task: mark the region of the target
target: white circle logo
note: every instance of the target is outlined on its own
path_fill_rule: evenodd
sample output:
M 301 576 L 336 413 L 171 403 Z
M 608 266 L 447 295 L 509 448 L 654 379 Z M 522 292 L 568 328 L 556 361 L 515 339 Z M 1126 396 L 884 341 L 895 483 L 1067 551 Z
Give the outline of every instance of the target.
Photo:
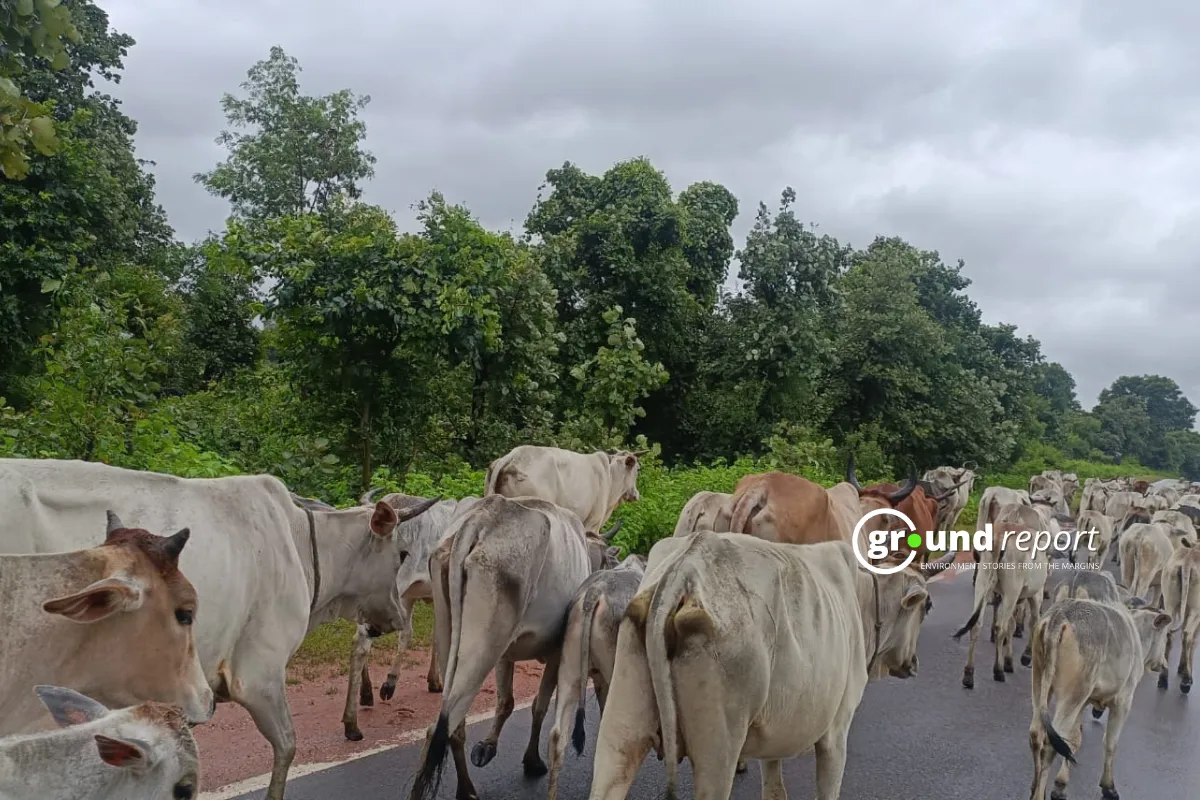
M 910 549 L 909 555 L 905 561 L 892 568 L 883 568 L 873 564 L 865 557 L 860 548 L 860 536 L 864 523 L 877 516 L 892 515 L 900 518 L 908 527 L 910 532 L 916 533 L 916 526 L 904 513 L 892 508 L 880 508 L 872 511 L 863 516 L 856 525 L 853 531 L 851 544 L 857 559 L 868 570 L 877 574 L 885 575 L 894 574 L 908 567 L 914 560 L 916 556 L 916 549 Z

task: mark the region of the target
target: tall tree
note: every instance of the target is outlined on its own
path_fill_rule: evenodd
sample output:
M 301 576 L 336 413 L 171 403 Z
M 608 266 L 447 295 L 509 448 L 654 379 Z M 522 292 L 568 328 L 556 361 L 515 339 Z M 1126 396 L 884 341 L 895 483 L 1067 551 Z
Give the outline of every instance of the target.
M 231 201 L 235 217 L 264 219 L 325 210 L 338 198 L 358 199 L 361 195 L 361 182 L 374 176 L 375 156 L 361 148 L 367 125 L 357 115 L 369 102 L 369 96 L 357 96 L 347 89 L 320 97 L 301 95 L 298 78 L 300 64 L 279 46 L 272 47 L 268 58 L 253 65 L 242 87 L 248 95 L 243 99 L 226 93 L 221 101 L 229 126 L 251 131 L 223 130 L 216 141 L 230 152 L 228 158 L 210 171 L 193 177 L 211 193 Z
M 1146 412 L 1152 422 L 1160 431 L 1187 430 L 1192 428 L 1198 410 L 1183 394 L 1177 383 L 1168 377 L 1153 375 L 1139 376 L 1121 376 L 1108 388 L 1102 391 L 1098 399 L 1101 405 L 1121 397 L 1139 398 L 1145 402 Z

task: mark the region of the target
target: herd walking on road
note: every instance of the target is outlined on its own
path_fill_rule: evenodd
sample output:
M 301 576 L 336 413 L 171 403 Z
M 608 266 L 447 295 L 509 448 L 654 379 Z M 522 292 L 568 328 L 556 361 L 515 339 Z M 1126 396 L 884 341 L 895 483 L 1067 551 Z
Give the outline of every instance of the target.
M 392 698 L 418 600 L 431 603 L 435 622 L 427 689 L 443 693 L 439 714 L 430 721 L 416 775 L 397 777 L 397 797 L 433 800 L 452 762 L 458 800 L 478 799 L 471 772 L 492 762 L 513 707 L 514 666 L 524 660 L 544 664 L 522 764 L 528 776 L 545 776 L 548 800 L 557 800 L 568 749 L 584 752 L 587 685 L 593 685 L 600 715 L 589 800 L 624 799 L 651 750 L 665 769 L 668 796 L 675 797 L 679 763 L 689 760 L 696 800 L 727 800 L 750 759 L 760 762 L 763 800 L 786 799 L 782 761 L 815 750 L 817 800 L 840 799 L 850 729 L 869 681 L 919 679 L 918 640 L 932 603 L 928 584 L 950 568 L 972 569 L 975 592 L 956 637 L 969 636 L 961 686 L 974 689 L 977 641 L 990 608 L 995 682 L 1014 676 L 1014 639 L 1026 640 L 1019 661 L 1031 680 L 1029 737 L 1032 800 L 1065 798 L 1086 712 L 1105 721 L 1101 790 L 1105 800 L 1119 799 L 1114 762 L 1136 688 L 1149 671 L 1170 691 L 1173 651 L 1178 692 L 1189 693 L 1200 614 L 1200 486 L 1181 480 L 1087 479 L 1053 470 L 1032 477 L 1026 490 L 990 485 L 981 495 L 976 528 L 991 524 L 1001 545 L 968 551 L 931 552 L 928 538 L 903 539 L 886 557 L 863 562 L 851 539 L 863 515 L 882 509 L 902 512 L 919 531 L 955 531 L 980 474 L 975 465 L 940 467 L 895 484 L 860 485 L 851 459 L 843 482 L 830 488 L 782 471 L 744 476 L 732 493 L 700 491 L 683 506 L 673 535 L 622 560 L 608 523 L 618 505 L 638 502 L 639 451 L 581 453 L 523 444 L 489 465 L 483 496 L 454 500 L 368 492 L 355 507 L 341 509 L 300 497 L 271 475 L 186 479 L 81 461 L 0 459 L 0 796 L 6 800 L 189 800 L 199 794 L 202 759 L 191 732 L 226 701 L 243 705 L 274 752 L 267 800 L 282 800 L 297 744 L 285 690 L 287 664 L 310 631 L 337 618 L 357 623 L 342 723 L 346 739 L 361 740 L 357 708 L 375 702 L 367 655 L 378 635 L 398 632 L 396 663 L 378 689 L 381 700 Z M 491 729 L 467 754 L 466 718 L 475 698 L 494 671 L 497 697 Z M 1086 533 L 1064 549 L 1022 547 L 999 535 L 1024 531 Z M 542 730 L 555 702 L 543 760 Z

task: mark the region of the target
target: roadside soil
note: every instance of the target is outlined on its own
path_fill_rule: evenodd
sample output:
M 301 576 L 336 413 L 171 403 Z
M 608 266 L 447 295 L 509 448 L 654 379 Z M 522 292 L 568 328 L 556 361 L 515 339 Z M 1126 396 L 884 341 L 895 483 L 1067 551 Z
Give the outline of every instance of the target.
M 397 741 L 405 732 L 426 727 L 436 720 L 443 695 L 428 692 L 426 676 L 430 655 L 429 649 L 412 648 L 399 678 L 395 696 L 389 701 L 380 701 L 377 690 L 389 667 L 372 659 L 371 672 L 375 693 L 374 707 L 359 707 L 358 718 L 363 740 L 355 743 L 345 739 L 341 721 L 348 680 L 342 668 L 293 667 L 289 669 L 288 700 L 296 730 L 297 750 L 293 766 L 331 761 Z M 273 752 L 241 705 L 221 704 L 211 722 L 194 729 L 203 764 L 201 791 L 210 791 L 271 771 Z M 514 693 L 517 704 L 536 695 L 542 667 L 537 663 L 517 663 L 514 678 Z M 495 677 L 490 674 L 472 707 L 471 714 L 489 711 L 495 704 Z

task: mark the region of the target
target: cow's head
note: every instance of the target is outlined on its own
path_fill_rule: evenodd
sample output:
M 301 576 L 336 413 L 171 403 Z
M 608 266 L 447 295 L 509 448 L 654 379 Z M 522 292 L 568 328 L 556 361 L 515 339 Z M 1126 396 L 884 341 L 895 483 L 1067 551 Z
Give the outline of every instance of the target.
M 955 560 L 957 553 L 951 552 L 923 566 L 900 570 L 893 574 L 879 575 L 860 568 L 857 594 L 864 619 L 881 622 L 878 649 L 867 653 L 868 660 L 874 657 L 873 674 L 868 678 L 876 679 L 887 675 L 903 679 L 913 677 L 918 673 L 919 661 L 917 653 L 921 625 L 932 608 L 932 601 L 928 592 L 926 575 L 932 575 Z M 898 556 L 885 560 L 880 566 L 893 567 L 902 562 Z
M 151 702 L 112 711 L 90 697 L 65 687 L 40 685 L 34 687 L 36 694 L 58 725 L 63 728 L 105 720 L 104 732 L 91 737 L 100 759 L 109 766 L 125 771 L 131 780 L 137 780 L 147 795 L 178 798 L 188 800 L 197 796 L 200 779 L 200 767 L 197 746 L 187 720 L 177 706 Z
M 613 487 L 617 490 L 618 502 L 638 502 L 640 498 L 637 483 L 640 465 L 639 458 L 649 452 L 648 450 L 630 451 L 620 450 L 608 455 L 610 479 Z
M 106 537 L 102 546 L 73 554 L 58 579 L 61 595 L 42 602 L 42 610 L 74 624 L 53 634 L 72 637 L 72 662 L 79 670 L 74 685 L 116 706 L 128 706 L 151 700 L 179 705 L 192 723 L 207 723 L 215 709 L 215 700 L 197 657 L 193 629 L 199 605 L 196 589 L 178 567 L 179 558 L 191 534 L 186 527 L 170 537 L 157 536 L 141 529 L 127 527 L 109 510 Z
M 1166 641 L 1172 617 L 1159 609 L 1147 608 L 1140 598 L 1131 598 L 1130 609 L 1141 643 L 1145 670 L 1152 672 L 1160 672 L 1167 662 Z

